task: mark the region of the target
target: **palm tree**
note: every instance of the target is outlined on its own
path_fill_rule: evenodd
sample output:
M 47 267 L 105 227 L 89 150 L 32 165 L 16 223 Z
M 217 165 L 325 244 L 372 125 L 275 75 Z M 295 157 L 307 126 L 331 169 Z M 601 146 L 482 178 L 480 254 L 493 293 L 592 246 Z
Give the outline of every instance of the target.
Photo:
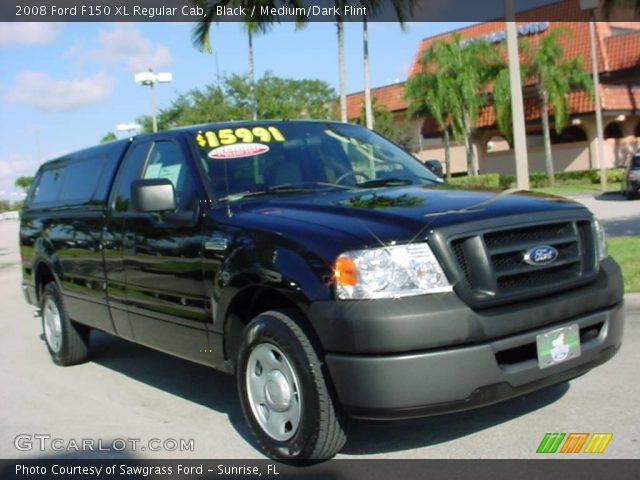
M 335 6 L 337 7 L 336 20 L 338 51 L 339 86 L 340 121 L 347 122 L 346 80 L 346 74 L 344 54 L 344 19 L 342 13 L 344 9 L 345 1 L 343 0 L 335 0 Z
M 554 185 L 554 167 L 551 148 L 549 121 L 549 108 L 553 109 L 555 129 L 559 135 L 568 123 L 569 114 L 568 95 L 572 88 L 585 88 L 591 95 L 593 91 L 593 86 L 590 78 L 584 68 L 582 56 L 569 59 L 564 59 L 563 47 L 558 43 L 558 37 L 567 31 L 562 28 L 556 28 L 543 38 L 535 50 L 527 67 L 528 73 L 534 76 L 536 83 L 536 90 L 540 107 L 543 132 L 545 155 L 545 164 L 549 185 Z
M 443 89 L 446 84 L 447 108 L 452 120 L 451 124 L 454 128 L 454 134 L 459 127 L 464 140 L 467 162 L 467 173 L 474 176 L 478 174 L 478 162 L 473 152 L 472 137 L 480 107 L 485 103 L 486 95 L 484 91 L 489 82 L 495 77 L 496 63 L 496 55 L 495 51 L 486 40 L 480 39 L 464 43 L 461 35 L 456 33 L 452 37 L 451 41 L 438 41 L 425 51 L 421 60 L 423 73 L 436 72 L 443 78 Z
M 245 17 L 244 24 L 248 39 L 248 75 L 250 84 L 251 112 L 253 120 L 257 120 L 257 101 L 255 95 L 255 70 L 253 44 L 253 37 L 257 34 L 266 33 L 274 23 L 278 21 L 277 15 L 261 15 L 264 10 L 260 7 L 270 7 L 275 6 L 275 2 L 271 0 L 264 1 L 256 0 L 221 0 L 217 1 L 203 0 L 191 0 L 196 5 L 203 9 L 205 13 L 202 21 L 196 23 L 192 33 L 192 39 L 195 46 L 204 53 L 212 53 L 210 30 L 211 23 L 218 20 L 217 7 L 222 6 L 236 7 L 241 6 L 248 12 L 259 13 L 253 16 L 249 15 Z M 296 26 L 301 26 L 305 19 L 301 16 L 296 16 Z M 299 5 L 299 0 L 290 0 L 288 3 L 295 7 Z
M 411 126 L 407 120 L 396 118 L 393 113 L 389 110 L 385 104 L 379 102 L 375 96 L 372 100 L 372 110 L 375 126 L 374 130 L 378 133 L 406 149 L 410 148 L 413 140 L 411 130 Z M 366 113 L 363 103 L 359 117 L 354 119 L 354 123 L 361 125 L 366 125 Z
M 374 16 L 385 2 L 378 0 L 362 0 L 362 5 L 366 7 L 368 15 L 363 17 L 363 55 L 364 77 L 364 98 L 366 125 L 368 129 L 373 129 L 374 125 L 374 118 L 371 95 L 370 82 L 369 59 L 368 36 L 368 17 Z M 417 0 L 393 0 L 392 5 L 395 14 L 402 29 L 404 30 L 404 22 L 412 13 Z
M 451 114 L 453 108 L 452 100 L 454 96 L 453 86 L 450 80 L 442 70 L 436 69 L 432 71 L 424 71 L 411 77 L 407 83 L 405 96 L 410 102 L 409 111 L 412 116 L 420 116 L 431 115 L 443 133 L 443 138 L 445 154 L 446 179 L 451 180 L 450 143 L 450 130 L 454 130 L 454 137 L 459 138 L 463 136 L 461 122 L 454 123 Z
M 367 14 L 363 19 L 363 57 L 365 81 L 365 108 L 367 113 L 367 117 L 371 123 L 371 127 L 367 124 L 368 128 L 373 128 L 373 119 L 369 81 L 368 33 L 368 28 L 367 17 L 374 17 L 383 7 L 387 2 L 383 0 L 356 0 L 352 2 L 349 0 L 334 0 L 334 4 L 336 8 L 336 13 L 335 17 L 336 21 L 338 48 L 339 90 L 340 120 L 344 122 L 348 120 L 347 116 L 346 85 L 346 72 L 344 54 L 344 17 L 343 13 L 346 5 L 349 3 L 354 3 L 359 7 L 365 7 Z M 391 6 L 401 25 L 403 25 L 406 18 L 410 15 L 417 0 L 392 0 Z
M 254 61 L 253 38 L 254 33 L 263 33 L 268 29 L 269 23 L 257 21 L 249 20 L 244 23 L 247 32 L 248 42 L 248 73 L 250 93 L 251 103 L 251 110 L 252 120 L 257 120 L 257 101 L 255 93 L 255 65 Z
M 368 129 L 372 130 L 374 127 L 374 116 L 371 96 L 370 79 L 369 60 L 368 37 L 368 22 L 365 15 L 363 18 L 363 58 L 364 80 L 364 96 L 365 118 L 365 124 Z
M 495 75 L 495 79 L 492 93 L 495 117 L 498 129 L 509 143 L 511 145 L 513 142 L 513 126 L 511 104 L 511 93 L 508 63 L 501 60 L 507 57 L 506 46 L 504 44 L 502 49 L 496 51 Z M 527 55 L 530 53 L 531 49 L 530 43 L 523 39 L 518 39 L 518 51 Z M 524 86 L 530 73 L 527 63 L 523 63 L 520 69 L 521 81 Z

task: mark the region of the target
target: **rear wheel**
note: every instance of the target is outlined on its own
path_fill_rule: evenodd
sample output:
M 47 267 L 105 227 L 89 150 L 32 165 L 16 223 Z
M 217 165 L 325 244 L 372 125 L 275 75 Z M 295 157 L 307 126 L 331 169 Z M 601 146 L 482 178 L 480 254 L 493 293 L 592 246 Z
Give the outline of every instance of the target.
M 54 363 L 63 366 L 71 365 L 85 362 L 88 354 L 89 336 L 90 332 L 89 328 L 71 321 L 66 314 L 59 289 L 55 283 L 51 282 L 45 286 L 41 300 L 41 308 L 43 331 L 48 350 Z
M 258 443 L 265 453 L 271 457 L 286 460 L 332 458 L 346 442 L 345 419 L 343 413 L 332 392 L 320 358 L 308 336 L 295 320 L 295 313 L 288 311 L 269 311 L 260 315 L 250 322 L 245 329 L 238 356 L 237 373 L 238 388 L 244 415 Z

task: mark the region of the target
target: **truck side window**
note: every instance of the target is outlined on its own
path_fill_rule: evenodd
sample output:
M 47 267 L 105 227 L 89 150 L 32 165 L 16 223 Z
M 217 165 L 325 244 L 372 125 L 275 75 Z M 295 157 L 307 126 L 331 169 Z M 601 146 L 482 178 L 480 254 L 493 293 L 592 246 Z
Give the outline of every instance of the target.
M 177 211 L 189 211 L 193 209 L 197 198 L 197 194 L 195 181 L 186 159 L 177 143 L 170 141 L 157 141 L 153 146 L 147 163 L 143 173 L 142 178 L 147 179 L 168 179 L 173 183 L 176 196 Z
M 31 197 L 31 202 L 33 205 L 50 202 L 57 200 L 61 183 L 61 169 L 57 168 L 56 169 L 44 170 L 40 177 Z
M 119 178 L 118 187 L 114 202 L 114 209 L 119 212 L 124 212 L 129 210 L 130 199 L 131 195 L 131 185 L 134 180 L 138 179 L 146 158 L 148 149 L 148 143 L 142 143 L 133 146 L 124 161 L 124 164 Z

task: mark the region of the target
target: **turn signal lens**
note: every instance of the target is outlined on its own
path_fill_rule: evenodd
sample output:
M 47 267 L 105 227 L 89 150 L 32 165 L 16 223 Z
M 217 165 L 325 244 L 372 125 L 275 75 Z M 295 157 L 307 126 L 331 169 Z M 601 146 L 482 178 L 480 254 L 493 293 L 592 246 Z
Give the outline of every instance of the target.
M 357 284 L 357 278 L 356 267 L 355 263 L 353 259 L 345 256 L 339 256 L 336 262 L 335 270 L 334 274 L 338 285 L 341 286 L 353 286 Z

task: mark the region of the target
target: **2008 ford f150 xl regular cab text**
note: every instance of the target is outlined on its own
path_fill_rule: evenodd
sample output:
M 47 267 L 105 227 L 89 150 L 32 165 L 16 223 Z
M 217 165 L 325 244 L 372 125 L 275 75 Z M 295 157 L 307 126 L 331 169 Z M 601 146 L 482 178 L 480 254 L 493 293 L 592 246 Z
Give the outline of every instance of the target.
M 623 286 L 619 267 L 607 254 L 603 229 L 584 206 L 564 199 L 523 192 L 474 192 L 451 189 L 408 153 L 374 133 L 356 125 L 319 121 L 274 121 L 202 125 L 135 137 L 83 150 L 44 164 L 38 171 L 22 214 L 20 235 L 24 294 L 42 317 L 45 341 L 55 364 L 70 365 L 87 360 L 90 329 L 96 329 L 236 375 L 242 410 L 260 447 L 271 457 L 286 459 L 318 459 L 332 457 L 345 443 L 347 418 L 406 418 L 478 407 L 572 379 L 611 358 L 621 345 L 623 326 Z

